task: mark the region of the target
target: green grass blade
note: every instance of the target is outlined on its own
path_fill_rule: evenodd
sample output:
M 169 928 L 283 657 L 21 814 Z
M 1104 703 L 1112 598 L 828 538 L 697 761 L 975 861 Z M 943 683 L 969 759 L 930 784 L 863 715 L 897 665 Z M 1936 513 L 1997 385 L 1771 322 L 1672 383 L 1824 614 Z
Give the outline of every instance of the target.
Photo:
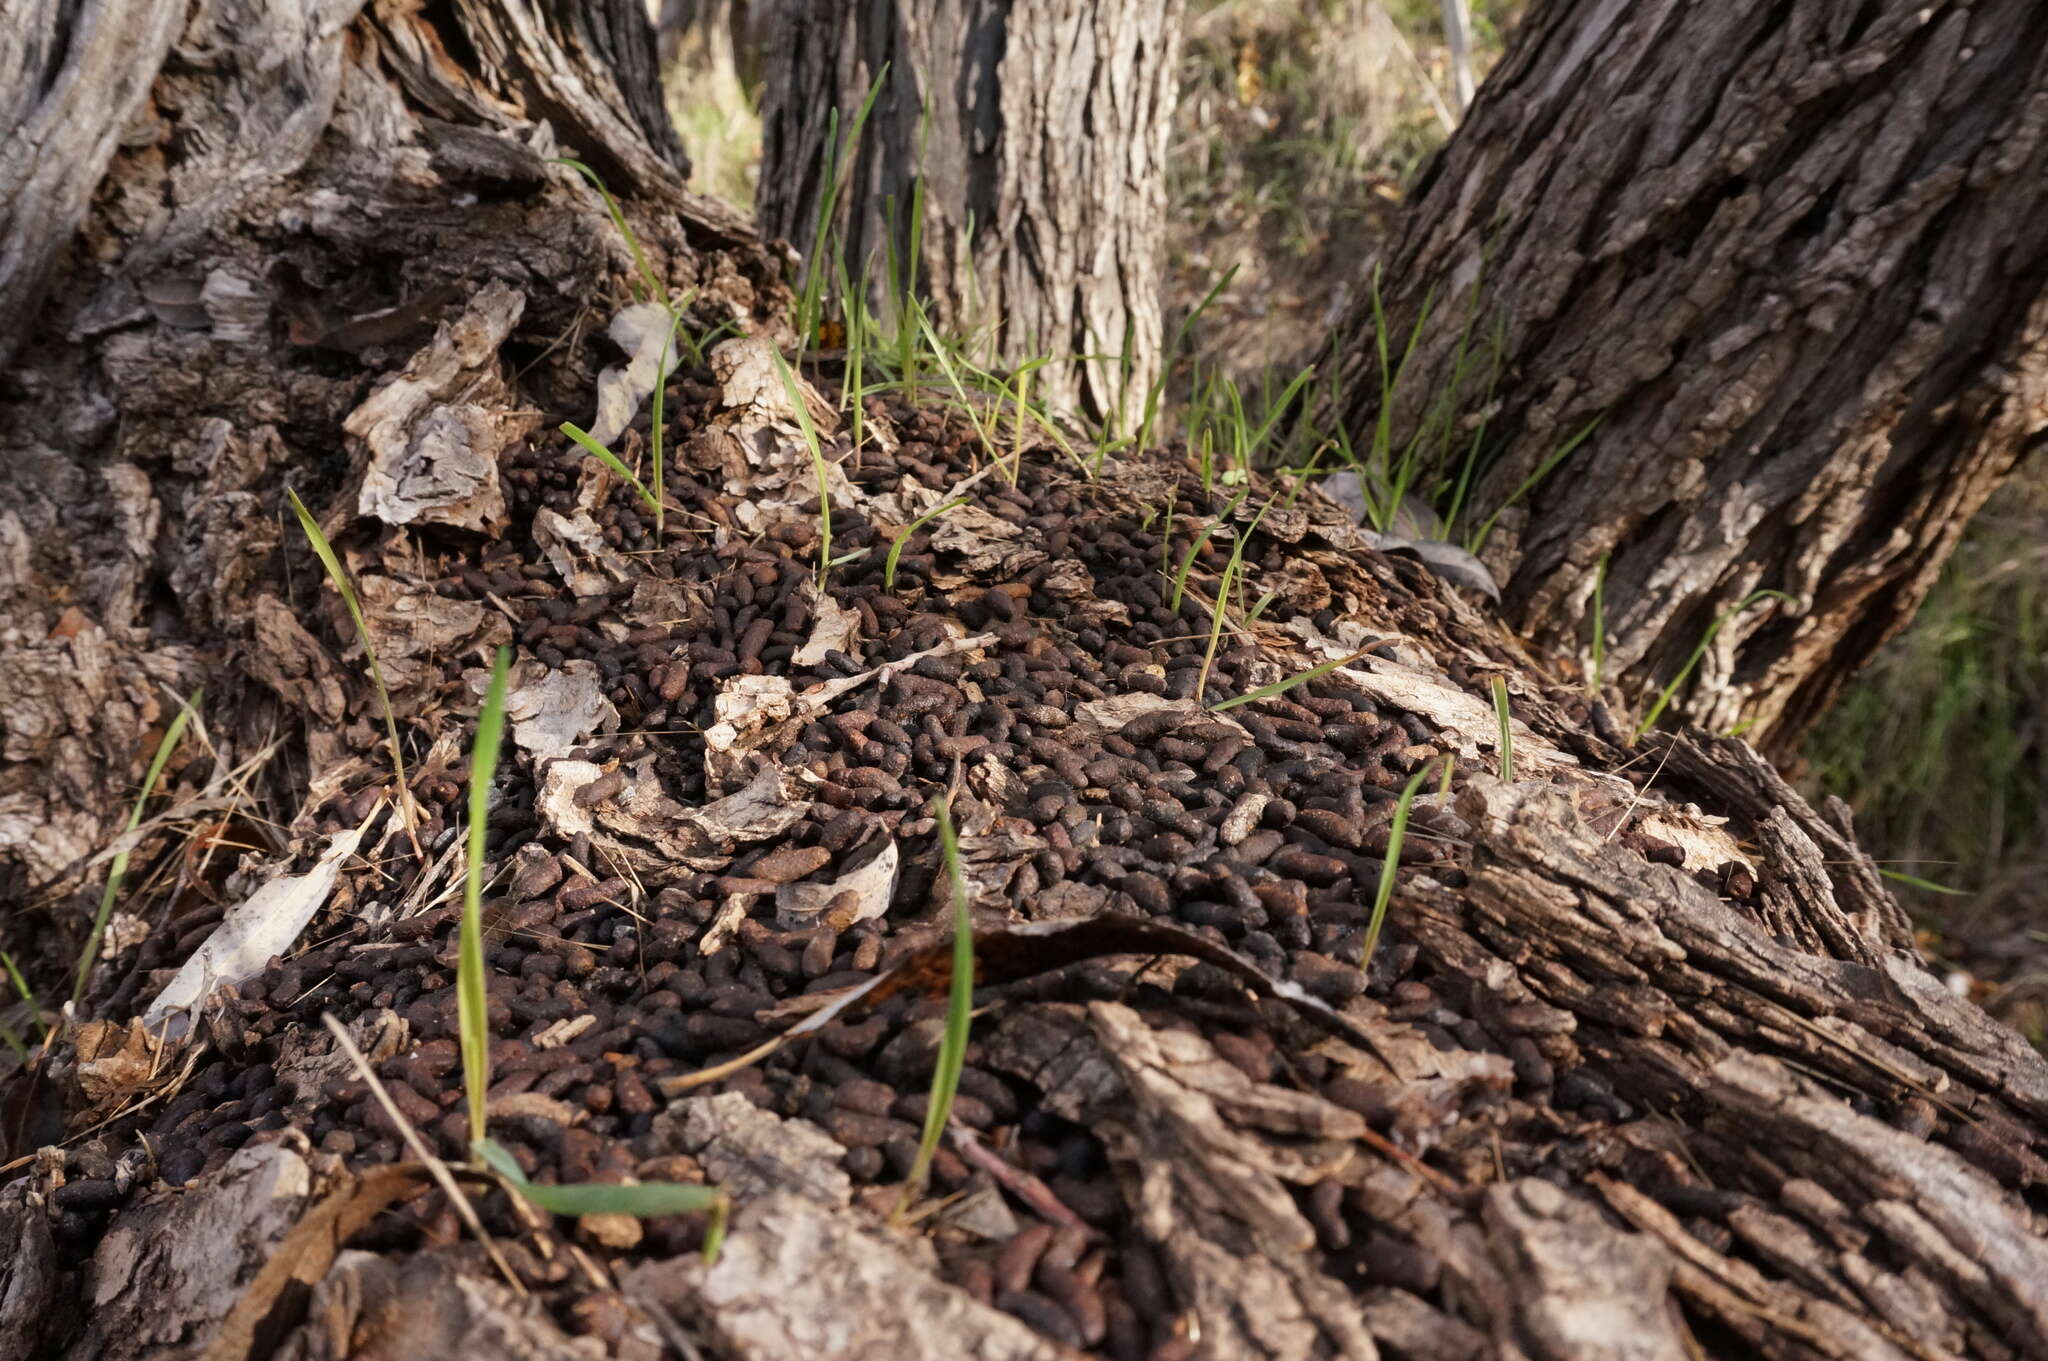
M 660 504 L 639 478 L 610 451 L 581 428 L 570 422 L 563 422 L 560 427 L 561 431 L 628 484 L 652 510 L 659 512 Z
M 885 590 L 893 591 L 893 583 L 901 553 L 905 545 L 923 526 L 947 511 L 967 503 L 968 498 L 962 497 L 944 503 L 924 513 L 911 522 L 894 540 L 885 558 Z
M 981 441 L 984 453 L 995 455 L 995 441 L 982 412 L 969 398 L 965 385 L 931 324 L 928 314 L 920 302 L 915 304 L 916 318 L 934 358 Z
M 771 350 L 786 395 L 797 419 L 814 471 L 820 507 L 820 543 L 817 585 L 820 592 L 826 588 L 831 562 L 831 504 L 828 468 L 817 432 L 804 397 L 794 374 L 779 352 Z
M 1604 672 L 1606 653 L 1606 641 L 1604 589 L 1611 553 L 1602 555 L 1596 570 L 1592 599 L 1593 633 L 1589 690 L 1594 697 L 1598 697 Z
M 1790 594 L 1778 590 L 1764 589 L 1753 592 L 1734 605 L 1721 612 L 1705 632 L 1678 673 L 1662 691 L 1635 730 L 1633 737 L 1638 740 L 1652 727 L 1693 671 L 1724 625 L 1731 619 L 1759 600 L 1773 598 L 1792 604 L 1798 603 Z
M 547 1185 L 530 1182 L 511 1153 L 489 1138 L 476 1138 L 471 1145 L 475 1157 L 533 1205 L 548 1212 L 561 1215 L 620 1214 L 641 1218 L 708 1212 L 711 1217 L 704 1239 L 703 1255 L 707 1265 L 715 1265 L 723 1239 L 731 1199 L 721 1187 L 668 1182 L 651 1182 L 626 1185 L 602 1183 Z
M 1492 683 L 1492 694 L 1499 727 L 1499 745 L 1500 777 L 1503 782 L 1512 784 L 1515 778 L 1514 771 L 1513 743 L 1507 690 L 1504 678 L 1496 676 Z
M 1943 895 L 1967 897 L 1971 895 L 1967 890 L 1959 889 L 1945 885 L 1901 871 L 1881 868 L 1877 872 L 1883 877 L 1919 889 Z
M 1426 764 L 1412 776 L 1398 798 L 1389 831 L 1389 841 L 1375 895 L 1375 899 L 1361 958 L 1360 969 L 1368 969 L 1377 949 L 1394 884 L 1407 823 L 1414 798 L 1431 771 Z
M 576 1216 L 591 1214 L 623 1214 L 641 1218 L 712 1211 L 727 1199 L 724 1190 L 714 1186 L 667 1182 L 652 1182 L 627 1185 L 600 1183 L 545 1185 L 528 1181 L 510 1152 L 488 1138 L 474 1140 L 471 1147 L 484 1163 L 535 1205 L 552 1213 Z
M 4 950 L 0 950 L 0 966 L 3 966 L 10 984 L 21 1001 L 29 1007 L 39 1032 L 47 1039 L 50 1029 L 42 1019 L 36 995 L 27 982 L 13 957 Z
M 360 603 L 349 579 L 325 535 L 294 489 L 287 487 L 287 496 L 304 533 L 345 605 L 364 650 L 372 681 L 383 712 L 397 787 L 396 801 L 407 832 L 417 855 L 416 813 L 405 769 L 394 710 Z
M 1233 280 L 1240 266 L 1233 264 L 1211 287 L 1199 302 L 1178 325 L 1171 342 L 1162 355 L 1160 373 L 1148 390 L 1142 420 L 1135 439 L 1135 449 L 1140 454 L 1148 447 L 1162 396 L 1190 330 Z
M 647 300 L 662 301 L 664 291 L 633 231 L 627 223 L 619 206 L 599 175 L 588 165 L 572 158 L 554 158 L 553 163 L 565 166 L 581 174 L 599 193 L 616 228 L 626 241 L 647 292 Z M 639 300 L 639 289 L 637 285 L 633 290 L 635 298 Z
M 71 999 L 74 1008 L 82 1001 L 92 967 L 98 960 L 106 928 L 127 869 L 130 854 L 123 850 L 115 856 L 110 866 L 108 878 L 85 948 L 81 956 Z M 124 836 L 139 826 L 146 806 L 172 754 L 187 728 L 203 690 L 196 690 L 191 697 L 183 701 L 159 742 L 123 831 Z M 8 968 L 20 991 L 19 977 L 9 960 Z
M 954 911 L 954 951 L 947 1020 L 936 1062 L 918 1154 L 895 1213 L 900 1216 L 924 1185 L 944 1132 L 963 1069 L 971 1021 L 975 963 L 974 942 L 968 895 L 948 799 L 940 796 L 933 804 Z
M 1198 705 L 1203 702 L 1206 686 L 1220 642 L 1221 634 L 1231 592 L 1239 582 L 1245 549 L 1252 535 L 1272 505 L 1270 500 L 1250 526 L 1238 535 L 1219 581 L 1216 597 L 1211 609 L 1210 630 L 1204 657 L 1199 673 L 1194 698 Z
M 1326 661 L 1294 675 L 1242 695 L 1209 706 L 1210 713 L 1223 712 L 1235 707 L 1282 695 L 1333 670 L 1356 661 L 1366 653 L 1361 651 L 1346 656 Z
M 472 751 L 469 787 L 465 890 L 459 940 L 458 989 L 458 1027 L 471 1139 L 485 1138 L 490 1041 L 481 913 L 481 893 L 491 783 L 495 773 L 505 718 L 509 650 L 501 646 L 497 652 Z
M 1594 432 L 1604 417 L 1597 417 L 1546 458 L 1487 518 L 1465 547 L 1475 555 L 1480 552 L 1501 515 L 1541 482 Z
M 1247 488 L 1239 491 L 1216 519 L 1199 531 L 1185 554 L 1173 579 L 1173 587 L 1168 611 L 1178 613 L 1184 595 L 1185 585 L 1193 562 L 1218 527 L 1227 521 L 1248 493 Z
M 1249 438 L 1246 447 L 1248 459 L 1254 457 L 1269 437 L 1274 427 L 1289 409 L 1298 393 L 1315 375 L 1315 365 L 1310 365 L 1299 372 L 1283 391 L 1277 400 L 1269 403 L 1264 420 Z

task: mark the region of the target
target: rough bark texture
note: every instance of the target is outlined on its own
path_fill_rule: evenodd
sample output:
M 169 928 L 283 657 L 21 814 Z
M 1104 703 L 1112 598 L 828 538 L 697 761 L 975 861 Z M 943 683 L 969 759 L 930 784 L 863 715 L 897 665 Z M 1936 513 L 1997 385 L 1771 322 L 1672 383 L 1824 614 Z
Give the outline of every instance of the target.
M 850 277 L 868 261 L 881 315 L 894 315 L 882 281 L 889 249 L 908 259 L 912 187 L 922 174 L 926 207 L 918 281 L 941 327 L 964 336 L 986 335 L 991 356 L 1011 365 L 1036 357 L 1093 356 L 1039 370 L 1033 390 L 1057 410 L 1134 418 L 1159 371 L 1166 152 L 1175 95 L 1182 0 L 1126 0 L 1086 5 L 1069 0 L 898 2 L 894 0 L 787 0 L 770 21 L 759 217 L 763 233 L 812 252 L 826 160 L 828 114 L 837 108 L 843 136 L 885 63 L 889 69 L 842 191 L 839 229 Z M 1129 348 L 1128 382 L 1120 357 Z
M 1705 6 L 1659 3 L 1549 3 L 1530 13 L 1466 122 L 1425 176 L 1383 269 L 1395 350 L 1431 289 L 1435 307 L 1396 400 L 1396 446 L 1452 384 L 1461 327 L 1503 325 L 1504 360 L 1489 422 L 1481 506 L 1497 504 L 1594 419 L 1593 435 L 1508 518 L 1521 541 L 1497 543 L 1510 617 L 1554 652 L 1590 652 L 1590 594 L 1604 561 L 1610 671 L 1638 695 L 1673 678 L 1717 617 L 1762 587 L 1790 593 L 1795 603 L 1761 601 L 1722 627 L 1684 693 L 1685 712 L 1713 730 L 1742 723 L 1771 750 L 1787 751 L 1868 656 L 1910 618 L 1970 515 L 2048 427 L 2048 11 L 2022 0 L 1938 4 L 1763 0 Z M 1369 429 L 1380 389 L 1369 306 L 1352 316 L 1334 349 L 1354 428 Z M 1476 412 L 1480 380 L 1468 380 L 1463 407 Z
M 265 747 L 279 724 L 275 695 L 338 713 L 333 665 L 284 678 L 257 639 L 295 631 L 293 594 L 275 555 L 301 550 L 295 528 L 279 539 L 280 490 L 287 477 L 308 492 L 374 464 L 412 479 L 414 497 L 447 476 L 482 475 L 496 491 L 495 455 L 538 424 L 531 409 L 505 411 L 499 341 L 524 372 L 522 389 L 583 419 L 599 354 L 587 342 L 592 304 L 617 293 L 633 262 L 594 191 L 548 156 L 580 155 L 629 203 L 644 248 L 674 288 L 695 288 L 699 318 L 751 317 L 780 288 L 746 226 L 730 209 L 681 188 L 686 163 L 661 106 L 647 21 L 634 4 L 314 5 L 120 5 L 12 0 L 0 22 L 0 86 L 9 92 L 0 170 L 0 360 L 15 356 L 0 385 L 0 681 L 11 698 L 0 724 L 0 898 L 46 902 L 75 888 L 118 824 L 177 694 L 206 683 L 235 720 L 214 734 L 227 767 Z M 377 382 L 482 291 L 502 302 L 428 374 L 367 404 Z M 76 951 L 80 937 L 68 918 L 51 953 Z

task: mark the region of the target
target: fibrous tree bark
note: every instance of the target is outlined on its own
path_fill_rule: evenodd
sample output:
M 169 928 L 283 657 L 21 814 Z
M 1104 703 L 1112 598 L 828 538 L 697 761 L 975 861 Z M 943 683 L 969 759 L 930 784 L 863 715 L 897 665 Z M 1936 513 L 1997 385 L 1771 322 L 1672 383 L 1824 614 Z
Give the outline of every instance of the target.
M 1039 356 L 1067 360 L 1040 370 L 1033 391 L 1055 409 L 1120 423 L 1134 416 L 1159 372 L 1166 151 L 1177 75 L 1182 0 L 1123 0 L 1087 5 L 1064 0 L 839 3 L 835 0 L 788 0 L 767 26 L 763 161 L 758 209 L 762 231 L 816 257 L 842 251 L 851 279 L 867 268 L 883 316 L 897 307 L 883 284 L 889 252 L 909 260 L 913 185 L 922 178 L 924 208 L 917 282 L 942 330 L 984 340 L 991 359 L 1013 366 Z M 877 79 L 881 81 L 861 144 L 845 157 L 834 242 L 813 242 L 829 156 L 828 119 L 836 109 L 842 141 Z
M 1458 384 L 1461 335 L 1501 336 L 1499 376 L 1486 417 L 1480 506 L 1499 505 L 1594 421 L 1592 433 L 1507 516 L 1520 541 L 1493 544 L 1510 617 L 1552 651 L 1590 653 L 1594 583 L 1604 573 L 1609 672 L 1638 696 L 1671 680 L 1718 619 L 1761 589 L 1786 592 L 1728 617 L 1687 686 L 1681 707 L 1711 729 L 1741 725 L 1772 750 L 1787 751 L 1867 657 L 1910 618 L 1972 512 L 2048 429 L 2048 13 L 2028 2 L 1828 4 L 1827 0 L 1753 0 L 1721 5 L 1559 3 L 1534 8 L 1464 124 L 1423 177 L 1379 278 L 1395 355 L 1415 318 L 1428 317 L 1393 404 L 1396 448 Z M 1370 431 L 1382 393 L 1371 305 L 1350 316 L 1331 352 L 1344 419 Z M 1467 432 L 1482 408 L 1483 343 L 1465 347 Z
M 216 735 L 235 759 L 262 748 L 277 722 L 254 634 L 289 620 L 291 591 L 277 573 L 279 486 L 287 477 L 308 488 L 363 469 L 364 430 L 343 423 L 436 330 L 497 284 L 491 322 L 536 397 L 581 412 L 604 352 L 584 342 L 596 304 L 617 292 L 633 261 L 594 190 L 550 157 L 581 156 L 632 208 L 641 244 L 669 286 L 691 291 L 705 323 L 755 315 L 782 285 L 735 212 L 682 187 L 687 162 L 662 109 L 647 19 L 631 1 L 403 6 L 340 0 L 304 8 L 13 0 L 0 8 L 0 87 L 8 92 L 0 152 L 0 336 L 0 456 L 0 671 L 11 699 L 0 726 L 0 899 L 44 903 L 76 887 L 118 823 L 177 695 L 205 682 L 242 722 Z M 494 457 L 537 423 L 527 415 L 434 429 L 425 411 L 371 438 L 422 495 L 442 476 L 496 486 Z M 332 680 L 299 676 L 316 708 Z M 80 937 L 68 928 L 51 945 L 75 951 Z

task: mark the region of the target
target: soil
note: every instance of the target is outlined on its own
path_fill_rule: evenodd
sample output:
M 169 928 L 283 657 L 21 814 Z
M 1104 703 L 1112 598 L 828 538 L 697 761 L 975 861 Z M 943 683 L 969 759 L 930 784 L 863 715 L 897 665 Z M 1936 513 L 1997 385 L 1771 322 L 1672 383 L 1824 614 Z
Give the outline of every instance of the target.
M 320 719 L 313 800 L 292 825 L 294 874 L 365 826 L 329 904 L 288 952 L 212 998 L 183 1047 L 131 1024 L 238 895 L 189 896 L 95 977 L 76 1061 L 16 1078 L 9 1094 L 37 1144 L 72 1141 L 35 1164 L 54 1207 L 44 1345 L 117 1327 L 104 1293 L 120 1219 L 296 1159 L 338 1204 L 413 1157 L 399 1124 L 328 1039 L 332 1016 L 368 1055 L 396 1110 L 442 1160 L 468 1158 L 454 992 L 467 754 L 491 647 L 515 647 L 513 722 L 488 824 L 492 1132 L 534 1182 L 717 1181 L 739 1204 L 725 1258 L 703 1265 L 704 1216 L 552 1218 L 481 1182 L 469 1194 L 504 1263 L 496 1268 L 433 1181 L 384 1188 L 342 1263 L 401 1297 L 428 1279 L 533 1295 L 532 1328 L 603 1355 L 826 1355 L 851 1342 L 775 1332 L 912 1297 L 987 1355 L 1215 1356 L 1481 1356 L 1543 1324 L 1515 1299 L 1591 1290 L 1712 1352 L 1775 1335 L 1756 1315 L 1817 1287 L 1774 1251 L 1829 1231 L 1754 1219 L 1790 1177 L 1854 1203 L 1819 1149 L 1811 1166 L 1748 1166 L 1734 1104 L 1671 1144 L 1711 1066 L 1747 1048 L 1804 1057 L 1873 1121 L 2033 1183 L 2037 1080 L 1971 1069 L 1938 1102 L 1757 1018 L 1771 988 L 1814 1015 L 1849 1007 L 1848 982 L 1799 971 L 1858 957 L 1879 981 L 1906 928 L 1863 861 L 1795 796 L 1700 740 L 1629 749 L 1605 712 L 1542 672 L 1415 560 L 1365 550 L 1314 492 L 1217 528 L 1227 498 L 1166 454 L 1090 472 L 1047 440 L 994 462 L 959 412 L 875 399 L 858 456 L 842 431 L 824 591 L 812 470 L 772 392 L 745 393 L 744 355 L 670 383 L 666 523 L 545 422 L 502 461 L 503 525 L 494 535 L 353 520 L 349 486 L 316 496 L 359 581 L 386 654 L 421 816 L 416 856 L 393 808 L 380 712 L 340 606 L 324 591 L 300 676 L 332 663 L 346 711 Z M 1644 879 L 1625 893 L 1589 870 L 1562 880 L 1623 903 L 1679 901 L 1723 935 L 1592 966 L 1544 954 L 1500 875 L 1566 852 Z M 948 1137 L 908 1227 L 889 1224 L 918 1145 L 943 1017 L 949 902 L 932 801 L 948 795 L 983 946 L 978 1010 Z M 308 1357 L 325 1325 L 365 1356 L 369 1304 L 342 1304 L 331 1282 L 274 1315 Z M 1987 1357 L 2033 1325 L 1969 1291 L 1919 1277 L 1925 1313 L 1976 1319 Z M 1421 770 L 1392 926 L 1363 958 L 1399 789 Z M 1735 1040 L 1652 1013 L 1685 969 Z M 1212 594 L 1242 533 L 1249 603 L 1212 640 Z M 1501 783 L 1488 685 L 1510 677 L 1518 783 Z M 1816 910 L 1792 912 L 1791 864 L 1851 864 Z M 1930 1063 L 1940 1022 L 1870 1021 L 1861 1023 Z M 899 528 L 966 486 L 968 502 L 911 534 L 885 583 Z M 1249 704 L 1215 707 L 1338 656 L 1349 664 Z M 1603 1269 L 1557 1275 L 1563 1231 Z M 833 1295 L 839 1274 L 873 1268 L 874 1292 Z M 91 1316 L 58 1280 L 101 1281 Z M 1682 1320 L 1661 1304 L 1674 1270 L 1687 1282 Z M 1537 811 L 1568 830 L 1524 847 Z M 1756 1279 L 1716 1286 L 1728 1252 Z M 890 987 L 826 1008 L 885 973 Z M 1172 570 L 1194 554 L 1177 606 Z

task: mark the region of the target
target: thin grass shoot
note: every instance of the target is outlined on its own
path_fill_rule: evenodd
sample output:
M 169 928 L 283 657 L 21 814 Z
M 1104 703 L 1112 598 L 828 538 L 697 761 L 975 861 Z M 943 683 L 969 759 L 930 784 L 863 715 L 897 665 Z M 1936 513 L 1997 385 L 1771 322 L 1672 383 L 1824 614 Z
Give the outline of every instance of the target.
M 659 514 L 660 503 L 642 480 L 614 454 L 583 429 L 571 422 L 562 422 L 560 431 L 598 460 L 609 470 L 629 485 L 649 508 Z
M 829 485 L 829 471 L 818 433 L 795 375 L 778 351 L 772 351 L 786 396 L 795 414 L 813 469 L 819 501 L 819 531 L 820 541 L 817 586 L 820 591 L 825 588 L 833 560 L 831 553 L 831 499 Z
M 1504 678 L 1497 676 L 1492 681 L 1492 696 L 1499 729 L 1499 748 L 1500 778 L 1505 783 L 1511 784 L 1515 781 L 1512 731 L 1506 683 Z
M 50 1028 L 43 1019 L 37 996 L 12 956 L 0 949 L 0 966 L 4 968 L 9 983 L 19 999 L 27 1006 L 39 1032 L 46 1040 L 49 1036 Z
M 1597 566 L 1592 595 L 1592 624 L 1591 665 L 1589 677 L 1589 693 L 1597 697 L 1601 688 L 1606 658 L 1607 636 L 1604 600 L 1604 590 L 1611 554 L 1603 554 Z
M 1355 662 L 1365 655 L 1364 650 L 1343 657 L 1327 660 L 1301 672 L 1242 695 L 1221 701 L 1208 707 L 1211 713 L 1223 712 L 1236 707 L 1283 695 L 1332 671 Z
M 123 850 L 114 856 L 100 903 L 80 959 L 71 999 L 74 1009 L 82 1001 L 92 968 L 99 958 L 107 925 L 124 880 L 129 860 L 129 851 Z M 196 690 L 191 697 L 181 702 L 180 711 L 170 720 L 147 769 L 144 781 L 122 831 L 125 837 L 140 825 L 144 810 L 172 754 L 196 711 L 196 705 L 203 691 Z M 9 973 L 18 979 L 10 960 Z
M 1633 738 L 1639 739 L 1651 728 L 1692 673 L 1725 624 L 1757 602 L 1767 598 L 1780 600 L 1788 604 L 1797 604 L 1795 598 L 1783 590 L 1764 589 L 1753 592 L 1719 614 L 1702 636 L 1679 671 L 1660 693 L 1633 733 Z
M 1369 969 L 1380 939 L 1392 893 L 1409 815 L 1417 792 L 1430 775 L 1430 765 L 1425 765 L 1412 775 L 1398 798 L 1389 828 L 1388 841 L 1361 957 L 1360 969 Z
M 933 814 L 938 826 L 943 860 L 953 905 L 954 945 L 946 1025 L 938 1053 L 918 1151 L 894 1215 L 899 1219 L 923 1187 L 947 1125 L 963 1068 L 971 1024 L 975 963 L 974 940 L 967 887 L 948 799 L 942 796 L 933 801 Z
M 950 510 L 967 503 L 969 498 L 959 497 L 941 504 L 925 512 L 912 521 L 893 541 L 884 561 L 885 590 L 893 591 L 895 576 L 901 554 L 906 544 L 928 523 Z
M 1220 579 L 1211 612 L 1210 630 L 1205 654 L 1197 679 L 1194 697 L 1197 706 L 1203 703 L 1206 687 L 1218 649 L 1231 595 L 1240 582 L 1245 549 L 1273 503 L 1271 499 L 1249 526 L 1239 532 Z
M 708 1212 L 709 1218 L 702 1251 L 707 1265 L 715 1265 L 725 1235 L 730 1208 L 730 1196 L 721 1187 L 672 1182 L 548 1184 L 532 1183 L 511 1153 L 490 1138 L 476 1138 L 470 1144 L 475 1157 L 529 1203 L 549 1213 L 576 1217 L 595 1214 L 621 1214 L 641 1218 Z
M 360 603 L 347 575 L 327 538 L 294 489 L 287 487 L 287 496 L 304 533 L 341 598 L 357 632 L 385 721 L 388 745 L 394 766 L 397 804 L 401 818 L 416 855 L 421 854 L 417 833 L 417 812 L 408 783 L 394 710 Z
M 491 785 L 494 778 L 505 719 L 509 650 L 501 646 L 497 651 L 472 750 L 469 786 L 465 889 L 459 937 L 458 984 L 458 1028 L 471 1140 L 483 1140 L 487 1127 L 486 1097 L 490 1079 L 488 1000 L 485 974 L 481 898 Z

